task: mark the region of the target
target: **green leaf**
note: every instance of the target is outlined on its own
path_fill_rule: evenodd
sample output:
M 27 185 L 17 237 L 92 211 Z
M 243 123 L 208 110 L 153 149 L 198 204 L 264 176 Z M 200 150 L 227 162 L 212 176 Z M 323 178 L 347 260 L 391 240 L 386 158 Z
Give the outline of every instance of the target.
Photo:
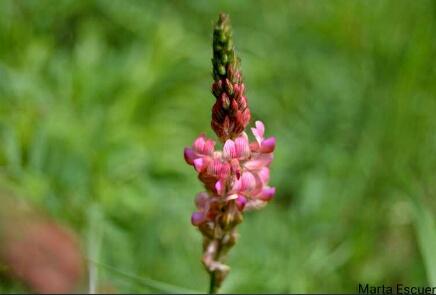
M 414 198 L 412 199 L 414 223 L 418 242 L 425 266 L 428 280 L 429 284 L 436 287 L 436 256 L 433 254 L 436 249 L 436 232 L 435 221 L 431 211 L 428 206 L 426 206 L 418 199 Z

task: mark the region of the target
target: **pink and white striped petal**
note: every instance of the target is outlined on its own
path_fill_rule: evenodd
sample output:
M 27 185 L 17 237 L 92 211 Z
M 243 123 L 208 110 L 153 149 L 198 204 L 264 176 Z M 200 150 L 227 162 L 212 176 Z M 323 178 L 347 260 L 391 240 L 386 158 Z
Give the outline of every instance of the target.
M 213 140 L 209 139 L 205 142 L 205 144 L 203 150 L 203 154 L 206 155 L 212 156 L 214 152 L 214 150 L 215 142 Z
M 212 156 L 213 154 L 215 143 L 214 141 L 210 139 L 206 139 L 206 137 L 204 133 L 203 133 L 194 141 L 193 146 L 193 150 L 199 154 L 204 155 Z
M 252 132 L 256 139 L 259 144 L 260 146 L 263 140 L 264 130 L 265 130 L 264 127 L 263 123 L 261 121 L 257 121 L 255 122 L 256 128 L 251 128 Z
M 243 192 L 247 192 L 254 188 L 256 182 L 254 176 L 249 172 L 244 172 L 239 179 L 235 180 L 231 189 L 230 192 L 235 193 Z
M 220 159 L 216 158 L 208 165 L 207 170 L 207 174 L 215 176 L 219 178 L 227 178 L 230 174 L 230 170 L 231 168 L 229 163 L 225 162 L 223 164 Z
M 236 158 L 237 156 L 236 151 L 235 142 L 229 139 L 225 142 L 223 149 L 223 158 L 227 160 L 227 159 Z
M 243 160 L 243 159 L 247 159 L 251 154 L 249 146 L 249 143 L 247 139 L 243 137 L 239 137 L 235 139 L 236 158 Z
M 246 189 L 254 187 L 255 183 L 255 179 L 251 172 L 245 172 L 242 174 L 241 181 L 241 190 L 246 190 Z
M 201 135 L 194 140 L 193 144 L 193 148 L 196 152 L 200 153 L 204 146 L 205 142 L 205 135 L 203 132 Z

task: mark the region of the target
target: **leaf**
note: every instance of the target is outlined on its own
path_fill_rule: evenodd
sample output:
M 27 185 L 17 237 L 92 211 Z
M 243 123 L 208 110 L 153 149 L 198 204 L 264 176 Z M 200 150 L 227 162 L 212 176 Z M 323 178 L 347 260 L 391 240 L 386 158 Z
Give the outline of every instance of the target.
M 433 254 L 436 249 L 436 230 L 434 217 L 433 217 L 429 207 L 425 206 L 422 201 L 418 199 L 412 198 L 413 212 L 414 223 L 418 242 L 420 249 L 424 262 L 428 280 L 429 284 L 436 287 L 436 256 Z
M 201 294 L 205 292 L 202 292 L 192 290 L 162 282 L 130 274 L 116 268 L 112 266 L 97 262 L 89 259 L 90 262 L 95 264 L 120 275 L 131 280 L 160 292 L 171 294 Z

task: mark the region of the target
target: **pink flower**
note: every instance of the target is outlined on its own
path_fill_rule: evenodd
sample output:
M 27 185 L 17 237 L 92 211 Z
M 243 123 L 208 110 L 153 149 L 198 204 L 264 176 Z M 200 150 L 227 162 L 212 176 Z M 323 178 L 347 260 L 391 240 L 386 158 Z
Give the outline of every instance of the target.
M 251 170 L 256 169 L 260 169 L 263 167 L 268 167 L 271 163 L 273 159 L 273 152 L 275 148 L 275 138 L 271 137 L 265 140 L 263 136 L 265 131 L 264 124 L 260 121 L 255 121 L 256 128 L 251 128 L 252 132 L 256 139 L 256 142 L 250 143 L 250 148 L 252 152 L 252 158 L 244 164 L 244 168 Z
M 255 122 L 256 128 L 251 128 L 252 132 L 255 137 L 257 142 L 250 143 L 250 147 L 253 152 L 270 153 L 274 151 L 275 145 L 275 138 L 273 137 L 267 138 L 269 139 L 264 140 L 264 132 L 265 130 L 264 125 L 261 121 L 257 121 Z
M 251 154 L 249 146 L 248 139 L 242 136 L 241 137 L 237 137 L 234 141 L 230 139 L 227 140 L 224 145 L 223 152 L 223 159 L 227 160 L 230 159 L 234 159 L 243 160 L 248 158 Z
M 275 188 L 268 186 L 270 172 L 269 167 L 273 159 L 273 152 L 275 148 L 275 137 L 264 138 L 265 127 L 261 121 L 255 121 L 256 127 L 252 131 L 256 141 L 249 144 L 249 139 L 245 132 L 240 133 L 235 139 L 226 139 L 222 151 L 215 151 L 215 142 L 206 138 L 205 134 L 201 134 L 194 142 L 191 148 L 185 148 L 184 156 L 187 163 L 194 166 L 195 170 L 199 173 L 199 178 L 205 186 L 207 192 L 197 194 L 196 205 L 199 212 L 194 213 L 191 220 L 193 224 L 198 226 L 220 214 L 219 210 L 220 204 L 234 202 L 235 207 L 240 211 L 263 207 L 272 199 L 275 193 Z
M 251 156 L 251 152 L 249 146 L 248 137 L 247 139 L 246 135 L 243 131 L 242 136 L 238 137 L 234 140 L 229 139 L 225 142 L 223 150 L 223 159 L 229 162 L 235 175 L 238 180 L 241 173 L 240 161 L 246 160 Z
M 191 219 L 191 223 L 196 226 L 197 226 L 207 221 L 211 218 L 217 213 L 212 209 L 216 208 L 216 204 L 218 203 L 218 198 L 215 196 L 211 196 L 207 193 L 206 192 L 202 192 L 197 195 L 197 196 L 195 200 L 195 204 L 199 212 L 196 212 L 192 214 Z
M 197 172 L 201 172 L 205 170 L 208 166 L 212 159 L 214 151 L 215 142 L 210 139 L 207 139 L 204 133 L 195 140 L 191 148 L 185 148 L 184 152 L 184 156 L 185 160 L 188 164 L 193 165 L 197 171 Z

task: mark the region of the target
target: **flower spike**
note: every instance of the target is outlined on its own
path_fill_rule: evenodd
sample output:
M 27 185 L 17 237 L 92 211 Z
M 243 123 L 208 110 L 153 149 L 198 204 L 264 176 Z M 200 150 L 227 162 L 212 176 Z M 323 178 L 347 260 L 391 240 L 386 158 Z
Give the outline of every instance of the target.
M 198 173 L 198 178 L 204 185 L 205 191 L 198 194 L 194 202 L 199 212 L 193 213 L 191 217 L 192 224 L 198 227 L 203 236 L 203 254 L 202 261 L 211 277 L 210 293 L 216 293 L 230 270 L 224 263 L 227 254 L 236 242 L 238 237 L 236 227 L 243 219 L 243 212 L 264 207 L 275 196 L 275 188 L 268 185 L 271 165 L 276 142 L 274 137 L 264 139 L 265 127 L 261 121 L 255 121 L 255 127 L 251 129 L 255 140 L 251 143 L 245 131 L 251 120 L 251 115 L 245 93 L 245 87 L 240 70 L 240 60 L 236 55 L 234 48 L 229 16 L 225 14 L 220 14 L 213 33 L 213 56 L 212 60 L 213 70 L 212 74 L 214 81 L 211 90 L 216 100 L 212 108 L 212 115 L 211 126 L 218 138 L 223 144 L 223 150 L 215 150 L 215 142 L 202 133 L 194 142 L 191 148 L 184 148 L 184 158 L 187 164 L 192 165 Z
M 245 88 L 240 71 L 240 60 L 236 55 L 233 42 L 229 16 L 225 14 L 220 14 L 219 19 L 214 29 L 213 40 L 213 56 L 212 60 L 213 70 L 213 77 L 215 82 L 212 86 L 212 92 L 217 100 L 212 108 L 212 117 L 211 126 L 217 135 L 221 142 L 225 142 L 229 139 L 235 139 L 239 134 L 243 132 L 251 120 L 251 113 L 247 106 L 248 102 L 244 92 Z

